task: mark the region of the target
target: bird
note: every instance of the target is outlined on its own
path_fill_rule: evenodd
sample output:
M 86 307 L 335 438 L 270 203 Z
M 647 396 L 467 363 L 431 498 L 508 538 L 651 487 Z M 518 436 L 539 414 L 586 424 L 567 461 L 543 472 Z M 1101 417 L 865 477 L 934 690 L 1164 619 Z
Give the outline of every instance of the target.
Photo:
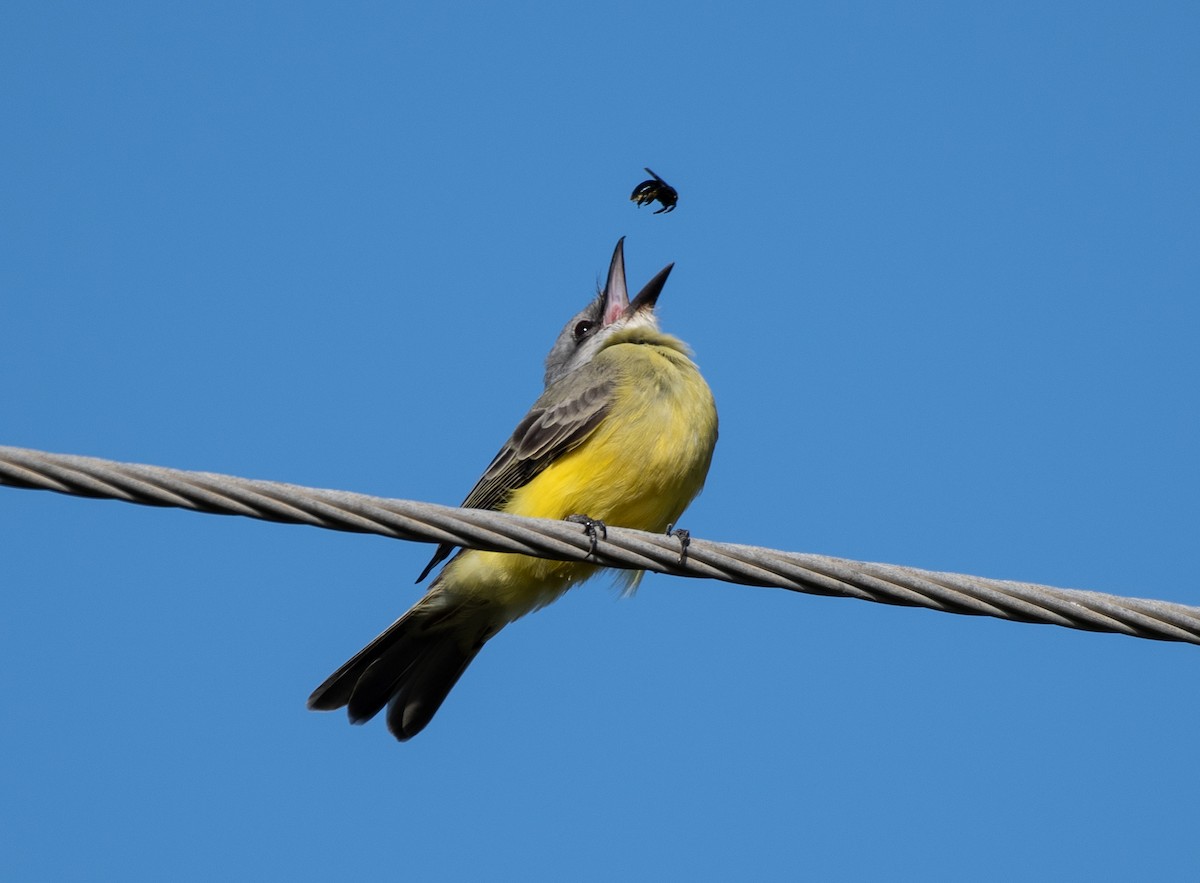
M 609 525 L 659 532 L 668 531 L 705 485 L 719 430 L 714 398 L 684 342 L 660 330 L 655 308 L 673 264 L 660 271 L 631 300 L 626 285 L 623 236 L 615 247 L 603 289 L 563 327 L 545 361 L 544 389 L 463 502 L 462 507 L 488 509 L 519 515 L 580 521 L 593 539 Z M 323 682 L 308 698 L 312 710 L 346 709 L 351 723 L 365 723 L 386 708 L 387 729 L 402 742 L 424 729 L 475 656 L 505 625 L 552 602 L 602 569 L 595 563 L 555 561 L 517 554 L 463 549 L 454 554 L 415 605 Z M 443 543 L 418 579 L 419 583 L 455 550 Z M 616 576 L 632 592 L 643 572 L 623 570 Z

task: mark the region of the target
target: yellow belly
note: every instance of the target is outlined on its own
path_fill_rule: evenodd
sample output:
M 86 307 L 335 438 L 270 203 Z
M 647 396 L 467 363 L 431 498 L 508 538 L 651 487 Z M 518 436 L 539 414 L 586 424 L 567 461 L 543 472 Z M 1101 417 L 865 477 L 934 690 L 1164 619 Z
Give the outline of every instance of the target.
M 611 409 L 603 421 L 582 445 L 556 461 L 513 494 L 502 510 L 514 514 L 559 520 L 580 513 L 608 524 L 662 533 L 674 521 L 703 487 L 717 434 L 717 419 L 711 393 L 693 363 L 677 349 L 642 344 L 618 344 L 596 357 L 610 359 L 621 378 Z M 513 618 L 551 602 L 573 585 L 593 575 L 599 568 L 586 564 L 554 561 L 504 553 L 467 551 L 451 562 L 444 577 L 456 596 L 484 596 L 510 609 Z M 629 571 L 629 583 L 635 584 L 641 573 Z

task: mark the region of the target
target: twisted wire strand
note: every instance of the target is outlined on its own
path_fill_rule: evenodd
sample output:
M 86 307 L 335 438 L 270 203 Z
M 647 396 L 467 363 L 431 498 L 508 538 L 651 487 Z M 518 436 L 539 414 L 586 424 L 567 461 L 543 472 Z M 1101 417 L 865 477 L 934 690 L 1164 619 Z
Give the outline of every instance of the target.
M 611 526 L 592 554 L 592 541 L 577 524 L 514 516 L 488 510 L 468 509 L 266 481 L 0 446 L 0 485 L 230 515 L 487 550 L 519 553 L 562 560 L 587 560 L 607 566 L 721 580 L 727 582 L 1011 620 L 1122 634 L 1142 638 L 1200 644 L 1200 608 L 1168 602 L 843 559 L 692 539 L 683 559 L 678 538 Z

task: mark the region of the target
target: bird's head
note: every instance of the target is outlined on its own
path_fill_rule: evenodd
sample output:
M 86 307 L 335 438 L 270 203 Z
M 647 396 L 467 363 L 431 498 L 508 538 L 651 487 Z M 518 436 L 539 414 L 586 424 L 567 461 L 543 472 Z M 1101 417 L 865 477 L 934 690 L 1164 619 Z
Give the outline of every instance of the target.
M 567 322 L 546 359 L 545 383 L 547 387 L 591 360 L 618 330 L 636 327 L 646 327 L 657 330 L 657 320 L 654 310 L 658 298 L 673 267 L 670 263 L 651 279 L 631 301 L 628 295 L 625 274 L 622 237 L 617 244 L 611 261 L 605 286 L 585 308 Z

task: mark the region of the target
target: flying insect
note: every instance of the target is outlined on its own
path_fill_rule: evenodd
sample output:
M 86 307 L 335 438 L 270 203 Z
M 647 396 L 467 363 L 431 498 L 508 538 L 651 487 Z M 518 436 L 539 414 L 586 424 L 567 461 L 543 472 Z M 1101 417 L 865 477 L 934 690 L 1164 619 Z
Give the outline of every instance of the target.
M 669 212 L 675 209 L 678 199 L 677 191 L 650 169 L 647 166 L 644 170 L 653 177 L 641 183 L 635 188 L 630 198 L 639 206 L 650 204 L 657 200 L 663 207 L 653 213 L 656 214 Z

